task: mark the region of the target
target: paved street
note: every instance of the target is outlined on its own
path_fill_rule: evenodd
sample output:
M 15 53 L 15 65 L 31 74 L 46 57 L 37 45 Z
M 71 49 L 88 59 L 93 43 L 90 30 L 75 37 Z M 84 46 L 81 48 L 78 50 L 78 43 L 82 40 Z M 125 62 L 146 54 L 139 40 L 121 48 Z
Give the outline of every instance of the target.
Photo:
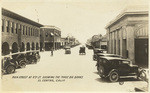
M 134 81 L 128 80 L 123 84 L 125 85 L 121 85 L 120 86 L 118 82 L 114 83 L 110 83 L 106 81 L 101 80 L 101 79 L 97 73 L 96 67 L 95 66 L 96 62 L 92 60 L 92 56 L 93 52 L 94 51 L 86 49 L 87 54 L 85 55 L 79 55 L 78 51 L 80 46 L 76 47 L 71 49 L 71 54 L 69 55 L 63 54 L 66 52 L 63 49 L 55 51 L 53 56 L 51 56 L 50 52 L 42 52 L 40 53 L 41 57 L 41 61 L 36 64 L 27 65 L 26 68 L 22 69 L 18 69 L 17 68 L 16 73 L 3 76 L 2 81 L 3 90 L 18 91 L 18 90 L 23 91 L 43 91 L 41 90 L 50 91 L 98 91 L 124 91 L 133 91 L 135 85 L 138 85 L 138 83 L 142 84 L 142 81 Z M 41 78 L 41 82 L 38 82 L 38 79 L 35 77 L 29 78 L 28 77 L 31 76 L 36 76 L 38 77 L 41 76 L 44 78 L 42 80 Z M 56 78 L 52 79 L 52 76 L 57 77 L 55 76 L 60 76 L 60 79 Z M 51 76 L 51 78 L 45 78 L 43 76 L 47 76 Z M 74 77 L 73 78 L 69 78 L 66 76 L 72 76 Z M 79 76 L 76 78 L 74 78 L 75 76 Z M 51 81 L 43 81 L 45 80 L 49 80 Z

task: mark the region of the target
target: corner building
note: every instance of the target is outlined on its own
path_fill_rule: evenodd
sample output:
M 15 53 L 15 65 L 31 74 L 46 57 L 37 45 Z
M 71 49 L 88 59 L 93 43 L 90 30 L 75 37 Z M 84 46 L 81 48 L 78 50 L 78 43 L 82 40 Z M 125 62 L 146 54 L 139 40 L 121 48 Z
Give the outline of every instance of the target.
M 119 15 L 117 16 L 115 20 L 111 21 L 106 27 L 107 31 L 107 35 L 108 53 L 109 53 L 121 55 L 126 58 L 128 58 L 133 61 L 133 64 L 136 64 L 143 67 L 148 67 L 148 18 L 148 8 L 144 7 L 130 7 L 125 10 Z
M 6 9 L 2 8 L 2 43 L 1 41 L 2 49 L 2 55 L 6 55 L 12 53 L 21 52 L 23 51 L 38 50 L 40 49 L 40 28 L 42 25 L 29 19 L 22 16 Z

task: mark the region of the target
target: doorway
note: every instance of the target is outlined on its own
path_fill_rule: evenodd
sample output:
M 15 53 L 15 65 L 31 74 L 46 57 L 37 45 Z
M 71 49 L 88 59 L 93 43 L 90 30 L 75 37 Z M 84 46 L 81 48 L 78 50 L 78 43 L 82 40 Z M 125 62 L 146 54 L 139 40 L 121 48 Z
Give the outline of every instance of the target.
M 148 68 L 148 39 L 135 39 L 135 63 L 140 66 L 146 68 Z

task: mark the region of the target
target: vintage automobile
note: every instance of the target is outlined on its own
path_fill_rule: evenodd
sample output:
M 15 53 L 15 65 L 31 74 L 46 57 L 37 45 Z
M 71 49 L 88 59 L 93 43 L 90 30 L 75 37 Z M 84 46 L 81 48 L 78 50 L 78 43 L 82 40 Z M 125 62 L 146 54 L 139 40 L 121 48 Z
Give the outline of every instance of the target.
M 70 48 L 66 48 L 65 50 L 65 54 L 71 54 L 71 49 Z
M 72 47 L 71 46 L 67 45 L 63 47 L 65 48 L 63 49 L 67 49 Z
M 102 53 L 97 53 L 95 57 L 95 59 L 97 62 L 99 58 L 104 56 L 107 57 L 115 57 L 124 58 L 120 55 L 114 54 Z
M 103 49 L 102 49 L 97 48 L 93 49 L 93 59 L 95 62 L 97 58 L 97 54 L 100 53 L 104 53 L 105 50 Z
M 39 51 L 38 51 L 36 52 L 35 53 L 36 61 L 39 62 L 41 57 L 40 56 Z
M 89 49 L 93 49 L 93 47 L 91 45 L 87 44 L 86 43 L 86 47 Z
M 34 63 L 34 64 L 38 62 L 39 62 L 40 58 L 39 51 L 28 51 L 26 54 L 27 63 L 30 64 Z
M 85 49 L 85 47 L 83 45 L 81 48 L 80 46 L 79 55 L 82 54 L 86 55 L 84 54 L 86 54 Z
M 96 63 L 97 69 L 98 71 L 99 66 L 99 62 L 101 57 L 113 57 L 124 58 L 122 56 L 114 54 L 102 53 L 97 53 L 96 57 L 97 65 Z
M 25 52 L 19 52 L 11 54 L 12 58 L 12 62 L 16 65 L 16 68 L 22 68 L 26 67 L 27 60 L 26 59 Z
M 14 73 L 16 69 L 16 65 L 12 62 L 12 59 L 10 55 L 5 55 L 7 56 L 2 56 L 2 65 L 1 63 L 2 67 L 1 66 L 2 70 L 2 74 L 6 74 L 5 73 L 9 74 Z
M 101 78 L 108 78 L 111 82 L 115 82 L 118 81 L 121 76 L 125 76 L 124 77 L 128 76 L 128 77 L 132 76 L 132 77 L 134 76 L 138 78 L 139 77 L 144 73 L 140 73 L 142 72 L 137 65 L 133 65 L 131 61 L 127 59 L 124 59 L 116 57 L 101 57 L 100 61 L 99 59 L 99 64 L 98 73 Z

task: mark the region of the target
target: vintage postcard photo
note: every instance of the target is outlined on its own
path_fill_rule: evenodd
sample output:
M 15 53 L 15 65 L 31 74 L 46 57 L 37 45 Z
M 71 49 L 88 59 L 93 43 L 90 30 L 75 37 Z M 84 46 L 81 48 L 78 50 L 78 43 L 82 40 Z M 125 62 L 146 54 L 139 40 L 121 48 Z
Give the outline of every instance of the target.
M 1 42 L 0 47 L 1 53 L 1 89 L 2 93 L 31 92 L 96 92 L 100 93 L 107 92 L 121 93 L 124 92 L 149 92 L 148 88 L 149 86 L 149 48 L 149 25 L 149 0 L 0 0 L 1 6 Z

